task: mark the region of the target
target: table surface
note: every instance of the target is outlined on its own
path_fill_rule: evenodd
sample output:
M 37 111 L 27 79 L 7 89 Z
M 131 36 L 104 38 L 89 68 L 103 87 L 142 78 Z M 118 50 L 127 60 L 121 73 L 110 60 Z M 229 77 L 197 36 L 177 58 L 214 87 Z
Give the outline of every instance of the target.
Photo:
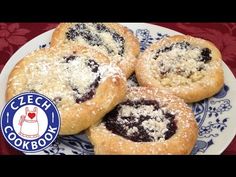
M 194 36 L 203 38 L 212 41 L 220 50 L 222 54 L 224 62 L 225 62 L 234 74 L 235 77 L 236 75 L 236 23 L 154 23 L 154 24 L 169 28 L 180 32 Z M 42 33 L 56 27 L 59 23 L 0 23 L 0 72 L 8 60 L 20 47 L 33 38 Z M 0 132 L 0 155 L 18 155 L 22 154 L 22 153 L 12 148 L 5 140 Z M 228 147 L 222 154 L 236 154 L 236 136 Z

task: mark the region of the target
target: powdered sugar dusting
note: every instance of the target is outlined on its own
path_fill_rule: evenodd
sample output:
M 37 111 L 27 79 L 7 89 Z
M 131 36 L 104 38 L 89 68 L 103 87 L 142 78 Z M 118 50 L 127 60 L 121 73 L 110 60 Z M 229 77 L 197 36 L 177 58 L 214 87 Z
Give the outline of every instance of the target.
M 122 136 L 135 142 L 155 142 L 164 141 L 169 138 L 175 133 L 176 129 L 176 125 L 174 121 L 175 114 L 168 111 L 163 107 L 159 107 L 159 102 L 152 100 L 144 100 L 140 99 L 134 101 L 128 100 L 120 104 L 111 112 L 104 118 L 106 128 L 114 133 Z
M 99 85 L 107 79 L 107 78 L 112 77 L 113 81 L 117 79 L 118 77 L 126 80 L 123 73 L 117 66 L 109 64 L 101 63 L 100 62 L 98 66 L 91 58 L 92 54 L 91 52 L 91 56 L 80 54 L 69 53 L 72 49 L 68 48 L 68 55 L 44 55 L 47 53 L 37 54 L 36 58 L 29 63 L 25 65 L 21 72 L 17 75 L 11 78 L 10 82 L 11 82 L 16 94 L 28 91 L 38 92 L 47 96 L 53 101 L 60 107 L 61 106 L 60 102 L 65 101 L 69 104 L 74 104 L 77 98 L 81 98 L 84 94 L 88 92 L 92 84 L 96 81 Z M 18 78 L 24 78 L 25 83 L 22 83 L 22 79 Z M 96 89 L 96 82 L 95 84 L 94 89 Z M 34 52 L 31 57 L 35 55 Z
M 109 28 L 108 26 L 103 23 L 72 23 L 65 33 L 67 38 L 67 41 L 72 41 L 87 46 L 92 47 L 106 55 L 111 57 L 112 61 L 115 63 L 119 62 L 124 56 L 127 52 L 124 47 L 126 41 L 125 40 L 123 36 L 113 29 Z
M 122 78 L 124 80 L 126 80 L 126 78 L 124 74 L 120 68 L 116 65 L 112 63 L 108 64 L 101 64 L 99 68 L 99 72 L 101 76 L 102 80 L 101 78 L 101 82 L 105 81 L 108 77 L 112 77 L 113 80 L 111 81 L 115 82 L 116 80 L 116 76 L 118 76 Z
M 151 67 L 154 75 L 158 74 L 158 79 L 160 79 L 161 84 L 166 87 L 170 87 L 180 85 L 188 85 L 199 80 L 203 78 L 206 70 L 208 70 L 209 66 L 205 61 L 202 55 L 203 49 L 199 47 L 193 47 L 188 43 L 181 42 L 183 43 L 177 43 L 170 46 L 164 47 L 158 50 L 158 53 L 153 53 L 152 58 L 155 58 L 151 62 L 153 63 Z M 211 53 L 210 55 L 209 57 L 211 57 Z
M 143 62 L 143 66 L 148 73 L 145 76 L 146 83 L 153 86 L 153 80 L 157 81 L 162 86 L 168 88 L 175 88 L 179 86 L 183 87 L 191 87 L 191 84 L 196 83 L 202 82 L 204 84 L 208 84 L 201 81 L 208 77 L 208 75 L 213 73 L 222 68 L 219 61 L 221 60 L 220 56 L 214 46 L 210 47 L 209 46 L 206 41 L 200 39 L 187 36 L 186 38 L 181 40 L 177 39 L 177 41 L 174 36 L 169 38 L 166 38 L 154 44 L 148 49 L 144 53 L 141 57 Z

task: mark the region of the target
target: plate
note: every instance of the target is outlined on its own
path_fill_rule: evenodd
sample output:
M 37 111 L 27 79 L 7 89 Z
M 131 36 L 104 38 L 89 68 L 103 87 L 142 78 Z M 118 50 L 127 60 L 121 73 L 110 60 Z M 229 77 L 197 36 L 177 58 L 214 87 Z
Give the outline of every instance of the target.
M 191 106 L 194 112 L 199 128 L 199 134 L 197 142 L 191 154 L 221 154 L 228 146 L 236 134 L 236 93 L 236 81 L 233 75 L 227 66 L 223 62 L 223 67 L 225 74 L 225 85 L 219 93 L 212 97 L 196 103 Z M 8 76 L 16 63 L 29 53 L 40 48 L 49 47 L 53 29 L 38 36 L 27 43 L 18 50 L 9 60 L 3 69 L 0 78 L 1 87 L 0 98 L 0 111 L 6 103 L 5 101 L 5 93 Z M 92 146 L 83 132 L 81 134 L 73 136 L 59 136 L 55 142 L 45 150 L 35 154 L 63 155 L 67 154 L 84 155 L 90 155 L 94 154 Z M 138 38 L 140 42 L 142 51 L 144 50 L 154 42 L 159 40 L 167 36 L 176 35 L 181 33 L 159 26 L 143 23 L 121 23 L 128 27 Z M 131 86 L 136 86 L 135 75 L 128 81 Z

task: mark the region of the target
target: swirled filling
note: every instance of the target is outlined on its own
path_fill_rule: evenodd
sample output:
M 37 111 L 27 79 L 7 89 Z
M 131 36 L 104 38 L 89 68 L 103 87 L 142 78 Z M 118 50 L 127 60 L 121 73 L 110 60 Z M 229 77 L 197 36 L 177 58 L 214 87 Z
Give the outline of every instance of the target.
M 73 26 L 69 28 L 68 29 L 66 33 L 65 33 L 67 40 L 74 41 L 79 41 L 83 43 L 85 42 L 87 44 L 91 46 L 96 46 L 102 48 L 108 55 L 112 56 L 116 55 L 123 56 L 125 51 L 125 46 L 124 48 L 125 43 L 125 39 L 119 34 L 114 30 L 109 28 L 103 24 L 99 23 L 78 23 Z
M 152 58 L 154 63 L 155 63 L 152 67 L 153 70 L 155 70 L 162 81 L 163 86 L 183 85 L 187 84 L 190 80 L 192 82 L 200 80 L 204 76 L 203 72 L 207 70 L 208 64 L 212 60 L 211 51 L 209 48 L 202 48 L 194 46 L 184 40 L 183 42 L 178 42 L 173 44 L 169 46 L 166 46 L 156 51 Z M 171 79 L 175 77 L 175 80 Z
M 177 127 L 175 119 L 175 114 L 168 111 L 163 107 L 161 107 L 157 101 L 153 100 L 146 100 L 142 99 L 134 101 L 128 100 L 120 104 L 113 110 L 105 116 L 103 122 L 107 129 L 113 133 L 135 142 L 154 142 L 167 140 L 175 134 Z
M 27 87 L 29 91 L 33 92 L 37 92 L 45 95 L 49 97 L 55 104 L 59 104 L 63 99 L 67 99 L 73 102 L 80 103 L 84 102 L 92 98 L 95 94 L 98 86 L 101 79 L 99 69 L 99 64 L 95 60 L 84 57 L 73 55 L 69 55 L 57 59 L 56 61 L 48 59 L 42 59 L 35 62 L 31 64 L 26 69 L 29 74 L 27 76 Z

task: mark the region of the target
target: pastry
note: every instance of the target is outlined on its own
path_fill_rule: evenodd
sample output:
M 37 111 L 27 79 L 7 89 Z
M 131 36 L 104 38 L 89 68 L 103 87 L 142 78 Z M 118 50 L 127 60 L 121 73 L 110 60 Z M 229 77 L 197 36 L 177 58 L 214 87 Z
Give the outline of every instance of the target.
M 182 98 L 188 103 L 196 102 L 212 96 L 218 92 L 223 87 L 224 81 L 224 75 L 221 63 L 222 58 L 220 52 L 213 43 L 202 39 L 184 35 L 177 35 L 175 36 L 169 37 L 153 44 L 141 54 L 137 63 L 135 70 L 138 82 L 141 86 L 154 87 L 166 90 L 173 93 Z
M 94 147 L 95 154 L 139 154 L 143 155 L 164 154 L 190 154 L 197 140 L 198 129 L 197 124 L 192 111 L 184 101 L 176 96 L 155 88 L 135 87 L 129 88 L 125 99 L 104 117 L 103 121 L 92 126 L 87 130 L 87 134 Z
M 119 67 L 110 64 L 109 59 L 104 55 L 92 49 L 82 46 L 62 45 L 59 47 L 55 47 L 39 50 L 30 54 L 25 57 L 15 66 L 8 79 L 8 82 L 6 94 L 6 100 L 10 100 L 14 96 L 23 92 L 38 92 L 50 98 L 58 107 L 61 117 L 61 124 L 60 135 L 70 135 L 79 133 L 98 121 L 108 112 L 118 104 L 125 97 L 126 89 L 126 79 Z
M 134 72 L 134 67 L 136 62 L 136 58 L 139 54 L 140 50 L 139 42 L 133 34 L 129 29 L 117 23 L 61 23 L 55 30 L 52 37 L 51 44 L 52 46 L 59 45 L 67 43 L 73 43 L 87 46 L 92 47 L 97 50 L 108 56 L 109 56 L 110 60 L 119 66 L 125 74 L 127 78 Z

